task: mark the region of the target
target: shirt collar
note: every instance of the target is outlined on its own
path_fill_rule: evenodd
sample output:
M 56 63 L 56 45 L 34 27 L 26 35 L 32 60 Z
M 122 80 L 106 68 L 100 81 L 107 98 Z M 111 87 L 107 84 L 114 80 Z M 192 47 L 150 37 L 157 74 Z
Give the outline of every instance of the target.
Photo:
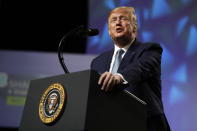
M 115 47 L 113 48 L 115 48 L 114 51 L 115 52 L 116 52 L 120 49 L 124 49 L 122 50 L 126 53 L 129 48 L 134 41 L 136 39 L 133 39 L 129 44 L 122 48 L 120 48 L 116 45 L 114 44 Z

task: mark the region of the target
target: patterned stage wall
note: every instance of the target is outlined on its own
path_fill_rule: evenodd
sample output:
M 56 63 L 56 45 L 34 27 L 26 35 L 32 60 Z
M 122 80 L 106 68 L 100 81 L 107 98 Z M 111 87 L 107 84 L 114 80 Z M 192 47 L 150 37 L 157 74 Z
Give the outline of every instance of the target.
M 107 19 L 109 11 L 114 8 L 118 6 L 122 6 L 126 5 L 135 7 L 138 20 L 139 27 L 138 34 L 138 40 L 145 42 L 151 41 L 152 42 L 157 42 L 161 44 L 163 48 L 162 63 L 162 92 L 165 111 L 166 114 L 172 129 L 172 131 L 197 131 L 197 94 L 197 87 L 196 89 L 197 81 L 197 59 L 197 44 L 196 40 L 197 32 L 197 1 L 193 0 L 175 0 L 177 1 L 169 0 L 123 0 L 89 0 L 89 26 L 93 28 L 98 28 L 101 33 L 97 36 L 91 37 L 88 39 L 87 54 L 99 54 L 113 47 L 112 41 L 108 34 Z

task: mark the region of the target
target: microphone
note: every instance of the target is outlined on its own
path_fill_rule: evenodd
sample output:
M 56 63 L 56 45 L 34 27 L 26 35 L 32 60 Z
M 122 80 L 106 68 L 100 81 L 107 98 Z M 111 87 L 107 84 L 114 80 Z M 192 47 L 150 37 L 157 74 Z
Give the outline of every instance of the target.
M 70 37 L 76 35 L 81 36 L 79 37 L 90 36 L 94 36 L 99 34 L 99 30 L 94 28 L 84 28 L 86 27 L 82 25 L 72 30 L 66 34 L 62 37 L 59 43 L 58 50 L 58 55 L 59 61 L 65 73 L 69 73 L 69 72 L 64 62 L 63 53 L 63 45 L 66 41 L 67 42 L 68 37 Z
M 95 28 L 86 28 L 82 27 L 78 30 L 77 34 L 80 35 L 82 35 L 85 36 L 83 35 L 88 36 L 94 36 L 99 34 L 99 30 Z
M 99 30 L 95 28 L 89 28 L 87 32 L 87 35 L 90 36 L 94 36 L 99 34 Z

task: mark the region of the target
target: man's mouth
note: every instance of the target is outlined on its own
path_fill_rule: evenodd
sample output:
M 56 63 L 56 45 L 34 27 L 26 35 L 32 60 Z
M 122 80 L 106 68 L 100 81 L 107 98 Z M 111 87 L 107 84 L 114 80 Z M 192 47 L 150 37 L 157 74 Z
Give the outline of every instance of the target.
M 123 29 L 121 28 L 116 28 L 116 32 L 119 33 L 123 31 Z

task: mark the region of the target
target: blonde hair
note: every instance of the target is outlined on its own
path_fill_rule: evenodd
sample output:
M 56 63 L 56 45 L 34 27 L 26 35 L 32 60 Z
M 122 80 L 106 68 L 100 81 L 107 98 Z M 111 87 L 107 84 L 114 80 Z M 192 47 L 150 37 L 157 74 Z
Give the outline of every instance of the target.
M 137 38 L 137 32 L 138 28 L 137 17 L 135 13 L 135 9 L 132 7 L 120 6 L 122 7 L 118 7 L 110 11 L 109 15 L 108 16 L 108 22 L 109 24 L 109 19 L 112 13 L 113 13 L 118 10 L 124 10 L 128 12 L 129 14 L 131 24 L 132 23 L 135 33 L 135 34 Z

